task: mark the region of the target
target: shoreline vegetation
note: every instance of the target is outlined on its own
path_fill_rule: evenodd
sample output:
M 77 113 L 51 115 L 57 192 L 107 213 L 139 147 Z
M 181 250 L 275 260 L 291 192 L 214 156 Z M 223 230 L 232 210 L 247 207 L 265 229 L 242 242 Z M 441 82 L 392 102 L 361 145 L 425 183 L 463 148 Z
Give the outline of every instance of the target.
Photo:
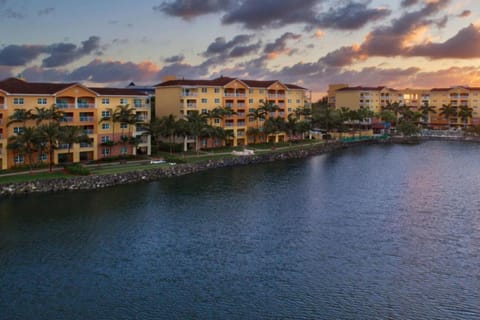
M 0 198 L 25 195 L 36 193 L 45 193 L 101 189 L 119 185 L 154 181 L 164 178 L 185 175 L 217 168 L 250 165 L 284 160 L 305 158 L 338 150 L 356 146 L 376 144 L 415 144 L 425 141 L 433 140 L 471 142 L 480 143 L 480 138 L 471 137 L 390 137 L 386 139 L 377 139 L 367 138 L 349 142 L 333 141 L 314 142 L 277 148 L 274 146 L 269 149 L 256 149 L 256 153 L 249 155 L 237 156 L 230 152 L 220 153 L 209 152 L 205 154 L 190 155 L 189 161 L 180 161 L 184 163 L 176 163 L 165 161 L 157 162 L 146 160 L 134 161 L 126 163 L 122 161 L 99 167 L 92 166 L 92 173 L 88 175 L 78 175 L 66 174 L 61 167 L 52 173 L 38 171 L 34 173 L 25 172 L 14 174 L 0 174 Z M 9 178 L 23 176 L 23 181 Z M 179 157 L 178 160 L 185 159 Z

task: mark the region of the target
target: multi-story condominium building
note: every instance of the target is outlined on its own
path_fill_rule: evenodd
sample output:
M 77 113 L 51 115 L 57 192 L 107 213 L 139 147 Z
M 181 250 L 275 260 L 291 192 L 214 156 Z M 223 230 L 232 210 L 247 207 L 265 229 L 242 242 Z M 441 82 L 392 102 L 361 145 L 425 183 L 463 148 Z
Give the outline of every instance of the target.
M 217 107 L 228 108 L 235 112 L 234 115 L 228 116 L 223 119 L 214 119 L 213 125 L 220 126 L 233 131 L 233 137 L 228 143 L 234 146 L 241 145 L 247 145 L 255 141 L 255 137 L 247 134 L 249 128 L 259 128 L 263 119 L 255 118 L 252 114 L 265 103 L 271 103 L 278 106 L 278 111 L 268 113 L 265 118 L 274 117 L 281 117 L 285 119 L 299 108 L 309 106 L 310 100 L 307 94 L 307 89 L 296 85 L 283 83 L 276 80 L 265 81 L 240 79 L 227 77 L 221 77 L 211 80 L 200 80 L 170 79 L 156 85 L 156 92 L 155 96 L 156 104 L 156 116 L 159 117 L 171 114 L 181 119 L 193 111 L 205 114 Z M 275 141 L 285 141 L 287 138 L 283 132 L 275 136 Z M 202 142 L 202 146 L 207 146 L 208 142 L 205 138 Z
M 68 161 L 78 162 L 125 154 L 135 154 L 139 153 L 150 154 L 151 150 L 149 138 L 142 124 L 150 121 L 150 107 L 147 95 L 136 90 L 115 88 L 90 88 L 78 83 L 45 83 L 29 82 L 15 77 L 0 81 L 0 160 L 1 168 L 5 169 L 18 165 L 26 164 L 28 160 L 24 154 L 14 152 L 7 148 L 8 138 L 22 132 L 24 126 L 34 126 L 38 125 L 37 121 L 30 119 L 25 122 L 11 122 L 12 118 L 17 109 L 22 110 L 36 112 L 37 108 L 50 108 L 53 104 L 64 115 L 59 124 L 63 126 L 79 126 L 91 139 L 91 143 L 76 143 L 71 146 L 60 143 L 54 153 L 53 163 Z M 136 115 L 136 123 L 124 123 L 112 120 L 112 116 L 122 105 Z M 47 161 L 49 155 L 39 152 L 35 153 L 35 161 Z M 137 137 L 137 139 L 130 139 L 131 143 L 118 143 L 123 137 Z
M 405 105 L 414 110 L 419 110 L 423 105 L 427 104 L 433 108 L 435 112 L 431 112 L 428 116 L 429 123 L 431 127 L 443 127 L 449 124 L 459 126 L 465 125 L 459 116 L 452 117 L 448 120 L 441 116 L 441 108 L 445 105 L 449 105 L 456 108 L 457 112 L 462 105 L 473 109 L 472 117 L 468 119 L 467 124 L 471 124 L 475 125 L 480 124 L 480 88 L 475 87 L 459 86 L 447 88 L 417 89 L 394 89 L 382 86 L 376 87 L 366 87 L 362 86 L 350 87 L 345 84 L 329 85 L 328 98 L 331 105 L 338 108 L 345 107 L 355 110 L 359 108 L 368 108 L 375 112 L 380 112 L 383 107 L 396 102 L 400 105 Z

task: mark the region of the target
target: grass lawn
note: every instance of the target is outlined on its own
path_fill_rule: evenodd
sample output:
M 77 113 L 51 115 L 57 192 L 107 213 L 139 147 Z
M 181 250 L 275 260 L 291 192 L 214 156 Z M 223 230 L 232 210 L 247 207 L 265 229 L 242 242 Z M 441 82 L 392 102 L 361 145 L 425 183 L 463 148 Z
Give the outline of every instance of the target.
M 33 181 L 38 180 L 47 180 L 63 178 L 71 178 L 75 176 L 68 174 L 61 171 L 56 171 L 51 173 L 49 172 L 31 173 L 21 174 L 9 176 L 0 176 L 0 184 L 17 183 Z

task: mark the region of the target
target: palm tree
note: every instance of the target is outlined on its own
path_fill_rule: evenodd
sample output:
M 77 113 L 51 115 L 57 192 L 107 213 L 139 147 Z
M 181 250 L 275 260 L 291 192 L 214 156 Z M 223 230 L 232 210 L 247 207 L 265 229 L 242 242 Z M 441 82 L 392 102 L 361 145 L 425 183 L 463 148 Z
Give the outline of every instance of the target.
M 54 151 L 58 146 L 58 141 L 60 137 L 60 124 L 53 122 L 47 124 L 43 124 L 38 127 L 39 133 L 40 138 L 45 144 L 46 149 L 49 154 L 49 171 L 52 172 L 53 161 Z
M 451 106 L 451 104 L 443 104 L 441 108 L 440 107 L 440 111 L 439 115 L 441 115 L 448 123 L 448 125 L 449 129 L 451 125 L 450 121 L 451 117 L 453 117 L 457 116 L 457 114 L 456 107 Z
M 257 137 L 259 136 L 260 132 L 259 128 L 255 127 L 249 127 L 247 130 L 247 135 L 252 136 L 253 136 L 253 143 L 256 144 L 257 142 Z
M 427 124 L 431 123 L 430 122 L 430 116 L 429 118 L 430 113 L 436 113 L 436 111 L 434 107 L 430 106 L 428 101 L 424 101 L 421 107 L 420 106 L 420 110 L 423 116 L 423 121 Z
M 137 123 L 137 118 L 136 114 L 135 109 L 126 104 L 127 105 L 118 105 L 112 115 L 113 126 L 115 126 L 115 123 L 121 123 L 121 137 L 120 141 L 121 141 L 124 148 L 128 142 L 128 138 L 131 135 L 131 126 Z M 125 137 L 124 132 L 125 126 L 128 127 L 128 137 L 127 137 Z
M 15 109 L 12 115 L 11 114 L 8 118 L 7 126 L 10 126 L 11 124 L 18 123 L 22 123 L 25 129 L 27 121 L 32 119 L 32 110 L 19 109 Z
M 35 112 L 33 113 L 33 117 L 36 121 L 37 125 L 45 121 L 50 122 L 52 121 L 57 122 L 61 121 L 64 117 L 64 112 L 58 109 L 55 104 L 50 107 L 51 108 L 35 107 Z
M 39 141 L 39 136 L 37 128 L 33 127 L 25 127 L 23 131 L 19 133 L 8 138 L 8 143 L 7 148 L 14 150 L 18 154 L 26 154 L 29 159 L 29 168 L 31 172 L 33 168 L 33 153 L 37 151 L 36 147 Z
M 253 118 L 256 122 L 256 127 L 258 130 L 258 134 L 256 135 L 260 135 L 263 131 L 263 128 L 260 127 L 260 120 L 264 121 L 266 116 L 266 112 L 263 108 L 259 107 L 260 108 L 253 109 L 253 111 L 249 112 L 248 116 Z
M 63 143 L 68 144 L 68 149 L 67 154 L 69 158 L 70 156 L 70 152 L 71 148 L 74 143 L 91 142 L 92 139 L 87 135 L 86 135 L 81 127 L 77 126 L 61 126 L 60 129 L 59 140 Z M 71 160 L 73 163 L 73 154 Z
M 292 113 L 288 115 L 287 120 L 285 123 L 285 130 L 288 136 L 289 141 L 290 141 L 294 138 L 292 137 L 297 134 L 298 130 L 298 123 L 299 125 L 298 119 L 294 113 Z
M 187 127 L 189 132 L 195 139 L 195 149 L 197 153 L 200 149 L 199 139 L 206 125 L 207 125 L 205 117 L 204 117 L 197 111 L 191 111 L 187 116 Z
M 275 135 L 285 130 L 285 121 L 283 118 L 279 117 L 274 117 L 276 118 L 269 118 L 265 121 L 264 128 L 265 134 L 267 138 L 267 142 L 268 140 L 268 136 L 271 135 Z
M 105 110 L 107 115 L 102 117 L 99 121 L 99 125 L 100 124 L 107 122 L 111 124 L 112 126 L 112 141 L 106 142 L 104 142 L 100 145 L 104 146 L 108 146 L 109 148 L 109 154 L 112 155 L 112 147 L 114 143 L 115 135 L 115 123 L 113 119 L 113 112 L 111 108 L 108 108 Z
M 467 127 L 468 119 L 473 117 L 473 110 L 472 108 L 467 106 L 468 105 L 462 105 L 461 104 L 460 109 L 458 112 L 458 116 L 460 117 L 465 128 Z
M 279 110 L 280 108 L 272 102 L 270 101 L 263 101 L 258 109 L 262 109 L 265 113 L 265 115 L 269 118 L 273 117 L 275 112 Z

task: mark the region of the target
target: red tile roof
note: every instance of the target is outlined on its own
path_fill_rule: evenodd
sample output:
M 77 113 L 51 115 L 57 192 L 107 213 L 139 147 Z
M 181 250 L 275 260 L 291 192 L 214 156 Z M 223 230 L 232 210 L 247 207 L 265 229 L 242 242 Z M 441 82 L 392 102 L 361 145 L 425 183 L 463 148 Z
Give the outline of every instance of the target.
M 109 96 L 147 96 L 147 94 L 141 91 L 133 89 L 125 88 L 110 88 L 106 87 L 102 88 L 97 87 L 91 88 L 93 87 L 89 87 L 89 89 L 95 92 L 100 95 Z
M 27 82 L 23 80 L 16 78 L 9 78 L 4 80 L 0 81 L 0 89 L 8 93 L 13 94 L 30 94 L 49 95 L 54 94 L 67 88 L 71 86 L 75 85 L 75 83 L 51 83 L 31 82 Z
M 264 80 L 266 81 L 258 80 L 247 80 L 236 78 L 224 77 L 220 77 L 210 80 L 203 80 L 183 79 L 171 80 L 155 85 L 155 87 L 181 86 L 224 86 L 233 81 L 237 80 L 244 82 L 248 87 L 267 88 L 279 80 Z M 299 89 L 306 90 L 305 88 L 292 84 L 283 84 L 291 89 Z
M 355 86 L 357 87 L 347 87 L 336 90 L 337 91 L 360 91 L 358 90 L 367 91 L 380 91 L 385 88 L 386 88 L 385 86 L 371 87 Z

